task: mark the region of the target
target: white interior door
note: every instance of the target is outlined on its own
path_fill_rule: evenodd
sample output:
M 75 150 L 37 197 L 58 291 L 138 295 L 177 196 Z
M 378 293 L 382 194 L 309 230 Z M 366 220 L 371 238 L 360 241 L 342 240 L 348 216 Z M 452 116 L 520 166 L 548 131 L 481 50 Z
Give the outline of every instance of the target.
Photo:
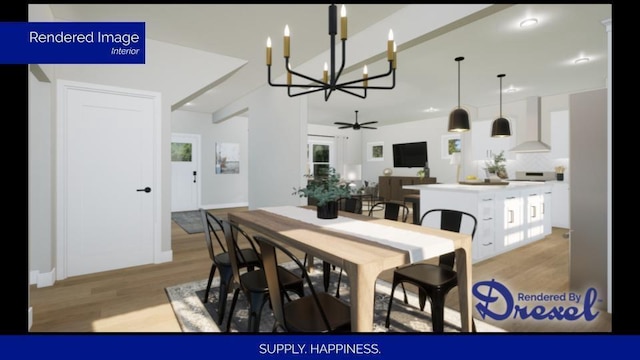
M 159 240 L 159 235 L 154 235 L 154 214 L 158 213 L 155 207 L 158 182 L 154 182 L 154 139 L 155 133 L 154 122 L 159 122 L 159 96 L 144 96 L 115 88 L 99 87 L 95 88 L 77 87 L 63 83 L 59 88 L 61 110 L 59 116 L 61 175 L 59 193 L 61 198 L 58 214 L 60 221 L 58 263 L 63 265 L 61 278 L 145 264 L 154 262 L 154 248 Z
M 172 133 L 171 154 L 172 173 L 171 194 L 171 211 L 181 211 L 194 210 L 198 209 L 200 174 L 199 164 L 200 148 L 200 135 L 194 134 L 180 134 Z

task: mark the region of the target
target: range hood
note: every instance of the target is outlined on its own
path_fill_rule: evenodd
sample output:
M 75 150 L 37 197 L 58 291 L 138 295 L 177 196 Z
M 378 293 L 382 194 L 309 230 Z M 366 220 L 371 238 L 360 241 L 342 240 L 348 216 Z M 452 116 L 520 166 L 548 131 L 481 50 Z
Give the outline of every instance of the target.
M 526 141 L 511 149 L 512 152 L 524 153 L 543 152 L 550 152 L 550 146 L 541 141 L 541 102 L 540 97 L 529 97 L 527 100 L 527 105 L 526 110 L 527 114 L 526 121 L 526 133 L 529 135 L 533 133 L 537 133 L 537 138 Z

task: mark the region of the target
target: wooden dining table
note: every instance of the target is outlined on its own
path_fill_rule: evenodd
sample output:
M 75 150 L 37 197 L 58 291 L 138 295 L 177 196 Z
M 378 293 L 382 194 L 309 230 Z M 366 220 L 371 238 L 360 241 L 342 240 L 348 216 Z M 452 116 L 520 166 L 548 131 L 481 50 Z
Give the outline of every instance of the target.
M 462 332 L 470 332 L 472 323 L 471 292 L 472 268 L 470 235 L 351 213 L 340 211 L 337 219 L 321 220 L 321 222 L 310 220 L 310 216 L 315 217 L 315 207 L 280 206 L 228 213 L 229 220 L 312 256 L 340 267 L 348 274 L 350 283 L 350 295 L 352 330 L 356 332 L 371 332 L 373 328 L 375 285 L 378 277 L 382 271 L 428 258 L 433 258 L 453 250 L 456 254 L 456 269 L 458 273 L 458 280 L 461 326 Z M 346 231 L 341 229 L 346 226 L 356 229 L 376 228 L 378 233 L 385 233 L 378 230 L 401 231 L 425 244 L 421 249 L 407 250 L 395 244 L 400 241 L 392 242 L 378 241 L 370 235 L 362 235 L 360 230 Z

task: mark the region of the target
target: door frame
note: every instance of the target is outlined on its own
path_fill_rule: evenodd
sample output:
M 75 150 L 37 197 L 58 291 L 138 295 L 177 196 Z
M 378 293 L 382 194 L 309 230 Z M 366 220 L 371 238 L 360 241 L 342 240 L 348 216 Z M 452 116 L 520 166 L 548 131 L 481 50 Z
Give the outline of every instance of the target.
M 171 132 L 171 143 L 175 142 L 174 141 L 174 136 L 189 138 L 193 145 L 192 148 L 192 154 L 196 154 L 196 166 L 197 175 L 196 189 L 197 193 L 196 210 L 201 206 L 201 187 L 202 181 L 201 162 L 202 164 L 201 158 L 202 154 L 201 149 L 201 134 L 183 133 L 177 133 Z M 171 180 L 173 185 L 173 170 L 171 176 Z M 170 207 L 173 212 L 173 203 Z M 172 171 L 173 169 L 173 163 L 172 165 Z
M 68 236 L 67 221 L 67 194 L 68 190 L 67 181 L 67 144 L 68 140 L 66 135 L 68 131 L 67 115 L 67 103 L 69 91 L 83 91 L 151 99 L 153 103 L 154 119 L 152 123 L 153 141 L 153 176 L 151 187 L 159 191 L 152 191 L 153 201 L 153 213 L 154 225 L 152 231 L 154 253 L 153 258 L 154 263 L 160 262 L 162 258 L 161 239 L 161 215 L 160 208 L 162 191 L 161 170 L 161 136 L 160 132 L 161 116 L 161 93 L 155 92 L 65 80 L 57 80 L 56 93 L 56 102 L 57 106 L 55 123 L 56 131 L 56 202 L 54 215 L 56 245 L 55 271 L 57 280 L 64 280 L 67 276 L 67 261 L 66 252 Z

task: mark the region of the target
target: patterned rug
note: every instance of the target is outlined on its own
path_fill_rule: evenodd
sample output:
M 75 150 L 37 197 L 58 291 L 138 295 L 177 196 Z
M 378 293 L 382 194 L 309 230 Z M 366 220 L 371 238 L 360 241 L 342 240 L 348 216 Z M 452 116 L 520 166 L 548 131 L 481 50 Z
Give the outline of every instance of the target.
M 219 277 L 215 277 L 209 296 L 209 300 L 206 304 L 202 302 L 206 285 L 206 279 L 194 282 L 177 285 L 165 289 L 172 306 L 183 332 L 220 332 L 225 330 L 232 294 L 228 294 L 227 309 L 222 325 L 218 325 L 213 319 L 218 319 L 217 312 Z M 409 305 L 404 305 L 402 288 L 398 287 L 395 293 L 389 330 L 384 326 L 391 287 L 389 283 L 379 279 L 376 284 L 376 291 L 374 307 L 374 321 L 373 332 L 432 332 L 429 304 L 427 304 L 424 311 L 419 311 L 417 294 L 408 293 Z M 230 332 L 246 332 L 248 325 L 248 305 L 241 291 L 238 298 Z M 460 314 L 454 310 L 445 307 L 445 332 L 460 332 Z M 267 304 L 263 310 L 260 322 L 260 332 L 271 332 L 273 321 L 273 315 Z M 477 332 L 504 332 L 504 330 L 475 319 Z M 343 272 L 340 288 L 340 298 L 349 301 L 349 279 Z M 321 283 L 322 277 L 321 262 L 316 262 L 312 276 L 314 285 L 318 285 L 315 289 L 322 289 Z M 335 294 L 338 275 L 338 271 L 334 270 L 331 275 L 330 293 Z
M 183 230 L 189 234 L 202 233 L 203 231 L 203 226 L 201 216 L 199 210 L 195 210 L 191 211 L 173 212 L 172 211 L 171 216 L 172 220 L 178 224 Z M 214 229 L 219 230 L 218 224 L 214 224 Z

